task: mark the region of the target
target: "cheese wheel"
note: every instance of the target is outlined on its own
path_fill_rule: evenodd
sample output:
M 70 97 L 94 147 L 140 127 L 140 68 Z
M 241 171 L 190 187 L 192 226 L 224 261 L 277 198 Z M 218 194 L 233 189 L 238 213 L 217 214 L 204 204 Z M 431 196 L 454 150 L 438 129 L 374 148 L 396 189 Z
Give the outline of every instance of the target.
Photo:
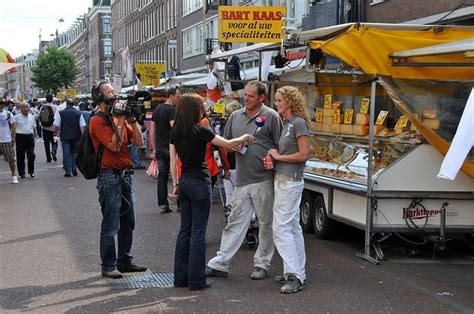
M 353 125 L 354 135 L 358 135 L 363 136 L 367 135 L 369 132 L 369 127 L 366 125 Z
M 331 132 L 331 128 L 332 124 L 324 124 L 323 122 L 322 127 L 322 132 L 330 133 Z
M 333 118 L 332 116 L 328 117 L 323 117 L 323 124 L 332 124 Z
M 333 133 L 337 133 L 337 134 L 341 133 L 341 124 L 332 124 L 331 127 L 331 132 Z
M 369 119 L 369 115 L 367 114 L 361 113 L 357 113 L 356 116 L 356 124 L 359 125 L 368 125 L 370 120 Z
M 439 129 L 440 125 L 440 120 L 436 119 L 423 119 L 423 123 L 427 126 L 432 129 Z
M 425 109 L 424 111 L 423 109 L 422 115 L 423 119 L 436 119 L 437 113 L 438 112 L 434 109 Z
M 354 125 L 350 125 L 342 124 L 341 127 L 340 132 L 341 134 L 345 134 L 352 135 L 354 132 Z
M 323 117 L 332 117 L 333 113 L 333 109 L 331 108 L 324 108 L 323 111 Z
M 313 131 L 320 132 L 322 131 L 322 123 L 320 122 L 311 122 Z

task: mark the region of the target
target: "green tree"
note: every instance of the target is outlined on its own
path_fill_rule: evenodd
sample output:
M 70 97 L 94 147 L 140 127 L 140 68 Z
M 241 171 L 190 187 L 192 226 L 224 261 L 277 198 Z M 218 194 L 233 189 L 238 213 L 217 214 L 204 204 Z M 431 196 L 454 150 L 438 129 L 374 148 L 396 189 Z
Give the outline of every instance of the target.
M 49 47 L 46 53 L 39 55 L 36 62 L 36 66 L 32 68 L 33 77 L 31 78 L 35 85 L 46 92 L 55 94 L 62 88 L 70 88 L 79 72 L 78 68 L 76 67 L 75 60 L 72 54 L 65 50 L 54 47 Z

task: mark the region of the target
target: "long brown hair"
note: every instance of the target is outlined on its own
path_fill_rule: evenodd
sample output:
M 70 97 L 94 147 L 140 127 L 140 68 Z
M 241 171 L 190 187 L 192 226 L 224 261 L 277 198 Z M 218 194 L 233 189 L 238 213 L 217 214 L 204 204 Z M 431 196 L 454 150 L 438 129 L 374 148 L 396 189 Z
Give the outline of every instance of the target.
M 177 137 L 189 136 L 192 132 L 195 127 L 198 126 L 201 119 L 201 112 L 204 100 L 201 96 L 195 93 L 186 93 L 181 96 L 178 102 L 175 122 L 171 131 L 172 134 Z

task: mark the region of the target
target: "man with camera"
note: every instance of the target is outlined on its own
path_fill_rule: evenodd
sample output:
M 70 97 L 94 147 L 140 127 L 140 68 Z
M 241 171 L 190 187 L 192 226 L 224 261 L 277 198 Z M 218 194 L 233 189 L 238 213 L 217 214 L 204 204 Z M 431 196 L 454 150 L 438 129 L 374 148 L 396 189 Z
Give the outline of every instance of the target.
M 94 100 L 98 105 L 98 113 L 89 120 L 89 131 L 96 151 L 100 151 L 98 147 L 103 146 L 103 151 L 100 161 L 100 169 L 97 186 L 103 219 L 101 225 L 100 252 L 102 263 L 102 275 L 111 278 L 121 278 L 123 272 L 139 272 L 146 271 L 146 267 L 134 264 L 131 250 L 135 220 L 134 204 L 135 199 L 132 176 L 133 171 L 128 145 L 143 145 L 143 138 L 140 128 L 134 116 L 127 115 L 127 103 L 117 100 L 117 94 L 111 84 L 104 82 L 93 88 L 92 93 Z M 118 234 L 118 252 L 116 252 L 114 236 Z

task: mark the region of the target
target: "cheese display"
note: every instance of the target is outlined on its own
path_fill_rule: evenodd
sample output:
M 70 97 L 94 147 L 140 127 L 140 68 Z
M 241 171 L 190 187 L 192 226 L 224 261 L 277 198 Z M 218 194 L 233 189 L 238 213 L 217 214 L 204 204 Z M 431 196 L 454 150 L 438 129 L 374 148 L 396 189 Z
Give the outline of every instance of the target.
M 333 109 L 329 108 L 325 108 L 324 110 L 323 108 L 323 117 L 332 117 L 333 113 Z
M 357 113 L 356 116 L 356 125 L 369 125 L 370 117 L 368 114 L 362 113 Z
M 316 122 L 312 121 L 311 124 L 313 131 L 320 132 L 322 131 L 322 123 L 320 122 Z
M 328 125 L 332 124 L 333 119 L 332 115 L 328 117 L 323 117 L 323 122 L 321 123 L 326 124 L 330 124 Z
M 322 127 L 322 132 L 326 132 L 329 133 L 331 132 L 331 128 L 332 124 L 324 124 L 323 122 Z

